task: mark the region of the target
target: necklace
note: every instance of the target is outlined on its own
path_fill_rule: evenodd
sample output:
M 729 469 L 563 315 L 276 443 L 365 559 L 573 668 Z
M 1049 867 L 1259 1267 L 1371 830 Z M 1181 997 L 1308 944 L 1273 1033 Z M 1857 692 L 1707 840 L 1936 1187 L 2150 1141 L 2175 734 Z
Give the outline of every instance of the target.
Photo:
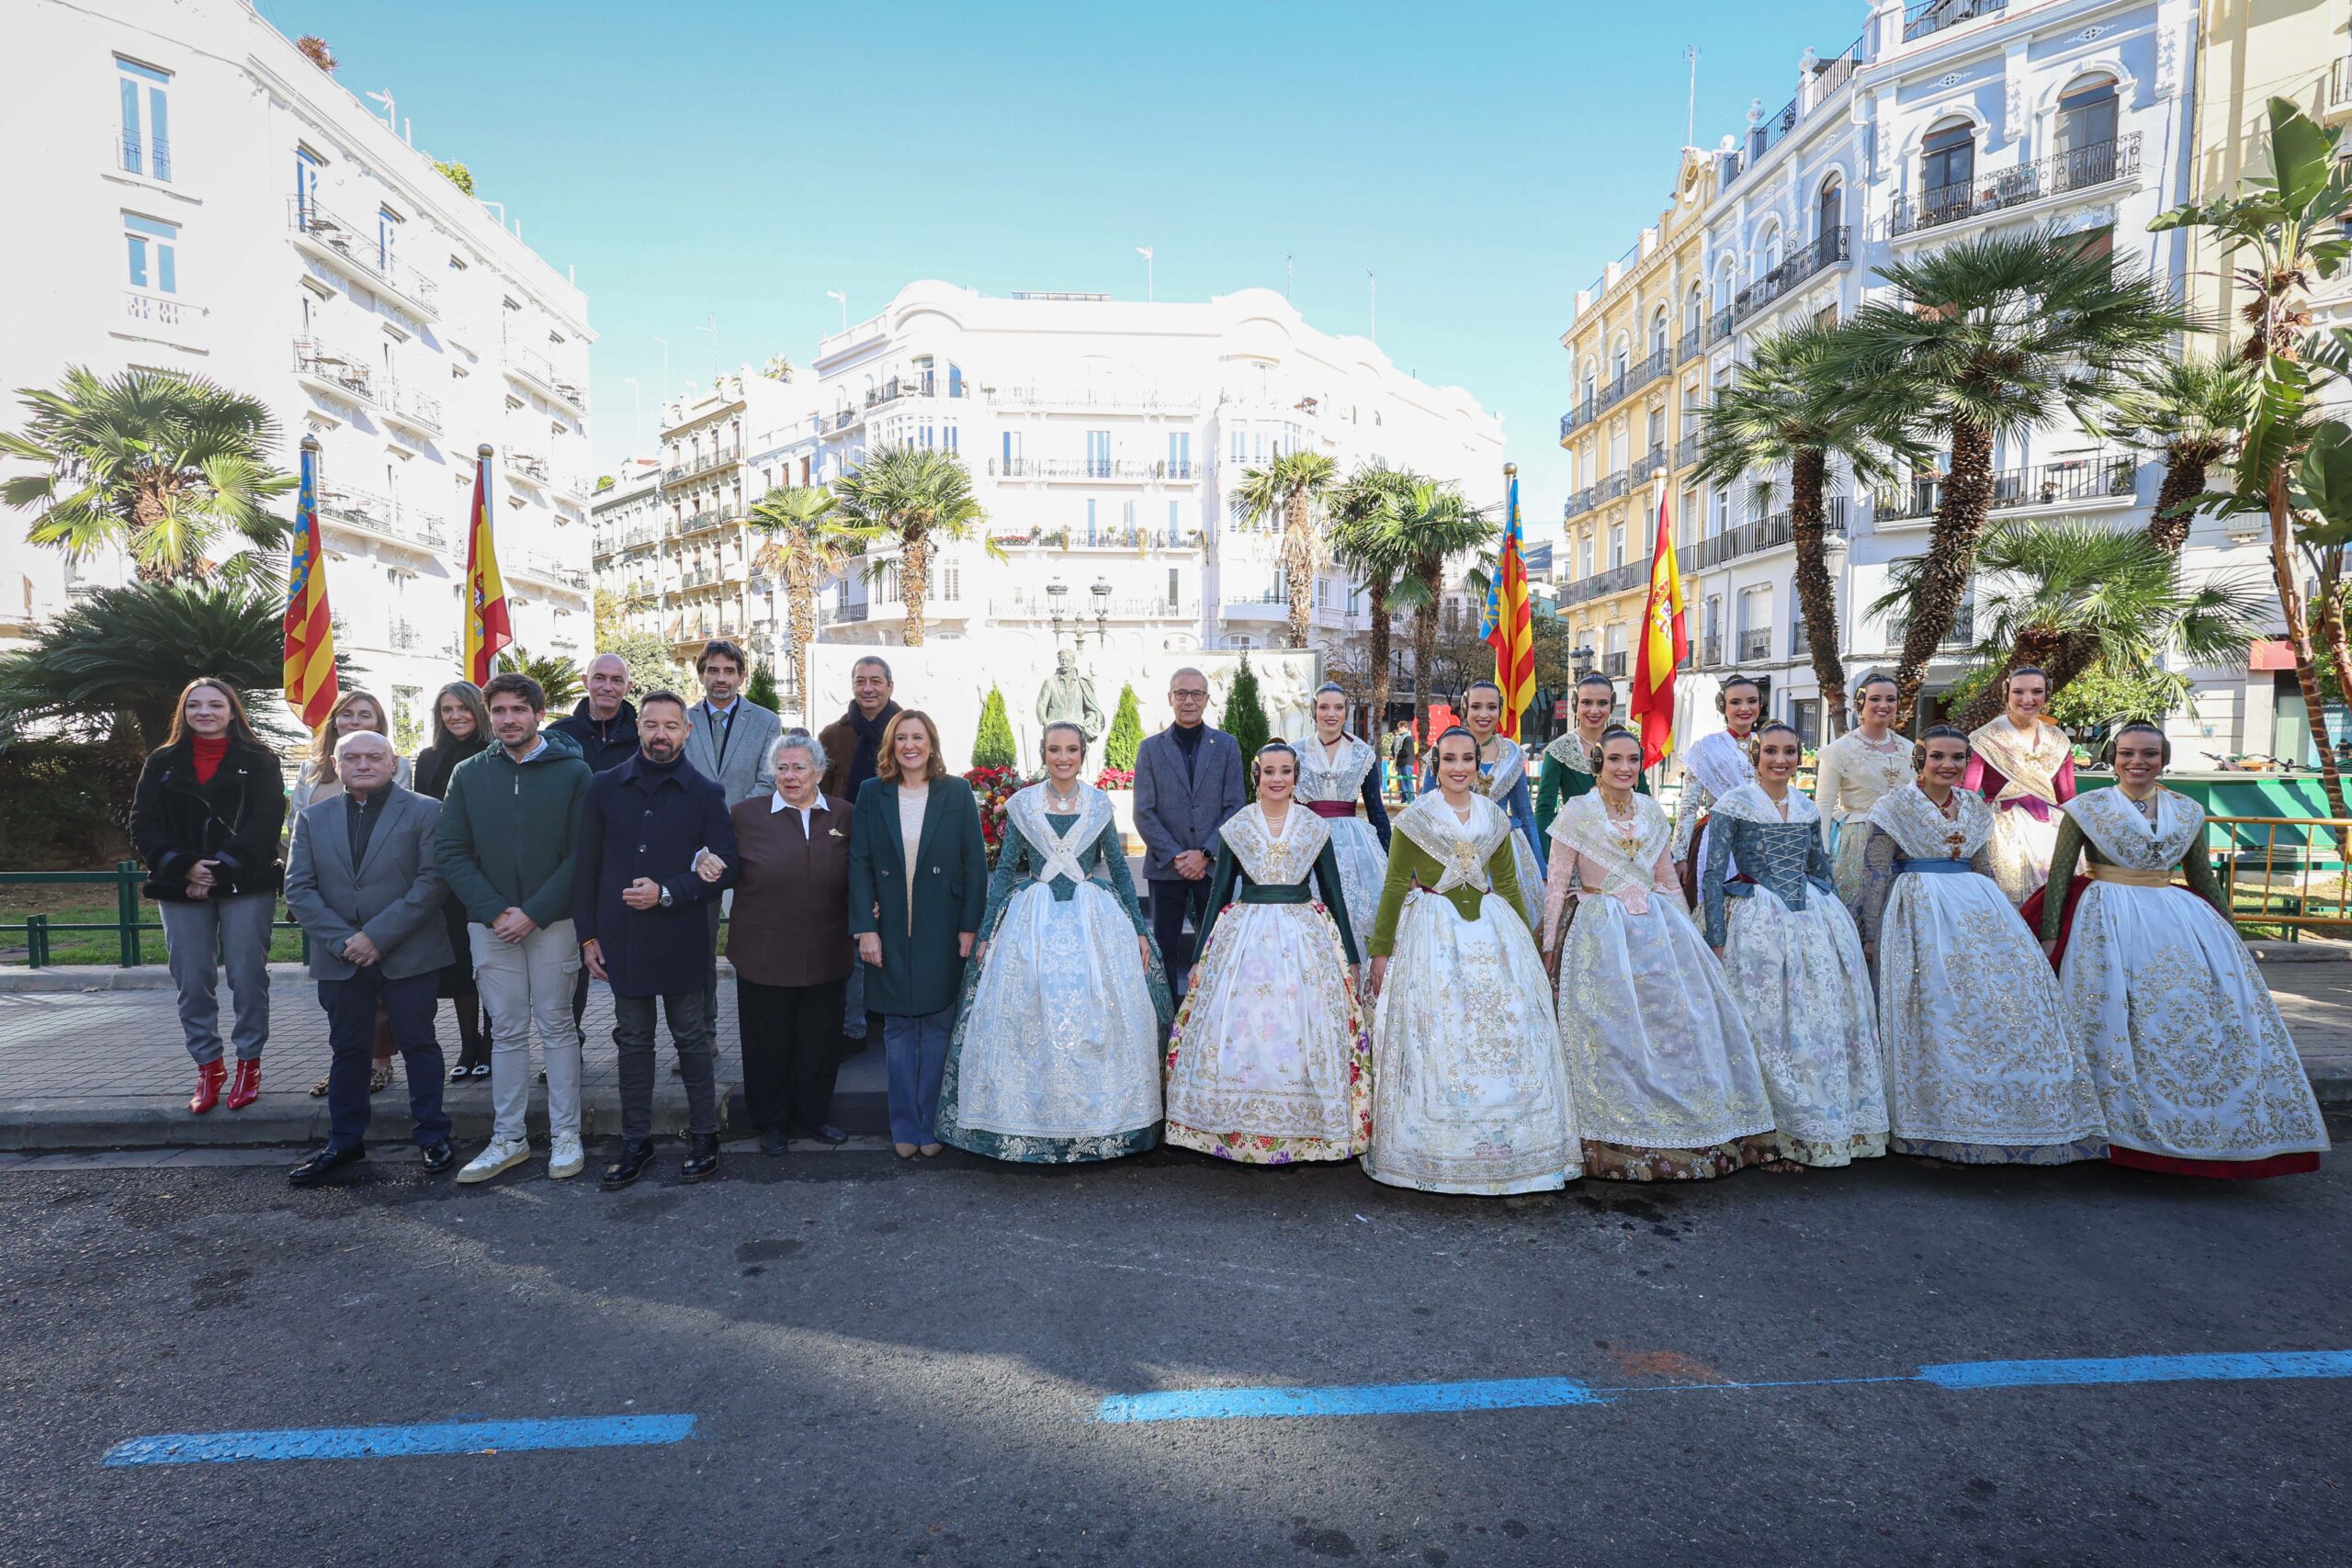
M 1061 793 L 1049 779 L 1046 784 L 1049 809 L 1063 812 L 1074 811 L 1081 796 L 1082 790 L 1075 786 L 1067 794 Z

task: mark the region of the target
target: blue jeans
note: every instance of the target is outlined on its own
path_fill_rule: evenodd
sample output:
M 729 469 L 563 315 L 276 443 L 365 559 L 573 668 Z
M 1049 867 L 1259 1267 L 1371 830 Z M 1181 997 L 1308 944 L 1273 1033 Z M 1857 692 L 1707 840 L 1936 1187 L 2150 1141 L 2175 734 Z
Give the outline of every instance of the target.
M 435 1030 L 439 971 L 390 979 L 374 965 L 362 967 L 350 978 L 317 982 L 320 1003 L 328 1015 L 331 1055 L 328 1097 L 330 1146 L 341 1148 L 362 1146 L 371 1116 L 369 1081 L 379 1006 L 384 1010 L 394 1044 L 403 1057 L 417 1147 L 429 1148 L 448 1139 L 453 1126 L 443 1106 L 444 1058 Z
M 275 893 L 250 893 L 185 901 L 161 901 L 159 907 L 168 948 L 168 969 L 176 986 L 178 1012 L 188 1053 L 199 1064 L 219 1061 L 224 1054 L 219 1030 L 216 955 L 224 967 L 236 1010 L 232 1040 L 239 1061 L 259 1061 L 268 1034 L 268 953 L 277 904 Z
M 1414 768 L 1409 764 L 1396 764 L 1397 793 L 1401 801 L 1409 805 L 1415 795 L 1415 782 Z
M 934 1125 L 956 1009 L 952 1007 L 931 1014 L 912 1016 L 883 1015 L 892 1142 L 918 1145 L 938 1143 Z

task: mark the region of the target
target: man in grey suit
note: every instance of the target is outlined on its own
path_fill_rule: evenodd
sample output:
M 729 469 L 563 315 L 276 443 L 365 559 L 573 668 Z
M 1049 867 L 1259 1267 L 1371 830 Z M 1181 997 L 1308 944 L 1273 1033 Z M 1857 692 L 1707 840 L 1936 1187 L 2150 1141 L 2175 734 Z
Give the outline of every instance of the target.
M 1175 723 L 1142 743 L 1136 761 L 1134 824 L 1147 849 L 1144 875 L 1150 887 L 1154 932 L 1179 998 L 1193 964 L 1193 939 L 1183 929 L 1189 914 L 1195 932 L 1205 918 L 1219 827 L 1246 803 L 1243 760 L 1234 737 L 1204 724 L 1208 682 L 1200 671 L 1187 667 L 1173 673 L 1169 696 Z
M 746 701 L 740 694 L 749 670 L 745 652 L 731 641 L 714 639 L 706 643 L 695 664 L 705 696 L 688 711 L 690 729 L 684 756 L 689 765 L 720 785 L 728 810 L 747 798 L 769 796 L 775 789 L 773 752 L 782 727 L 776 713 Z M 718 1010 L 717 960 L 718 932 L 726 904 L 715 897 L 706 907 L 712 957 L 703 1011 L 716 1043 Z
M 341 1168 L 364 1158 L 364 1138 L 370 1118 L 369 1077 L 378 1012 L 382 1010 L 405 1063 L 416 1140 L 425 1170 L 437 1175 L 452 1167 L 451 1123 L 442 1106 L 444 1063 L 435 1027 L 438 975 L 454 958 L 441 908 L 447 888 L 435 858 L 440 802 L 399 786 L 392 779 L 398 759 L 385 737 L 368 730 L 343 735 L 335 749 L 343 793 L 306 808 L 295 821 L 284 888 L 287 908 L 310 938 L 310 966 L 330 1026 L 329 1140 L 288 1172 L 293 1186 L 314 1186 Z

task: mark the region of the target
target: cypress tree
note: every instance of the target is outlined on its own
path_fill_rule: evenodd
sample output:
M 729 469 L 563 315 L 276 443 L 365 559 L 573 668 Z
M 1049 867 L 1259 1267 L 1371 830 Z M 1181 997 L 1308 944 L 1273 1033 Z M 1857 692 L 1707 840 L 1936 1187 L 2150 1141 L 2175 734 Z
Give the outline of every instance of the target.
M 1017 749 L 1001 689 L 993 685 L 984 701 L 971 753 L 972 767 L 1017 767 Z
M 1135 768 L 1138 750 L 1143 737 L 1136 694 L 1131 683 L 1124 683 L 1112 724 L 1105 743 L 1104 764 L 1107 769 L 1131 773 Z
M 754 705 L 765 708 L 772 712 L 780 712 L 779 698 L 772 666 L 763 660 L 756 666 L 742 694 L 745 699 Z
M 1254 760 L 1258 750 L 1270 738 L 1270 723 L 1260 699 L 1257 679 L 1245 651 L 1241 657 L 1219 726 L 1237 739 L 1246 770 Z

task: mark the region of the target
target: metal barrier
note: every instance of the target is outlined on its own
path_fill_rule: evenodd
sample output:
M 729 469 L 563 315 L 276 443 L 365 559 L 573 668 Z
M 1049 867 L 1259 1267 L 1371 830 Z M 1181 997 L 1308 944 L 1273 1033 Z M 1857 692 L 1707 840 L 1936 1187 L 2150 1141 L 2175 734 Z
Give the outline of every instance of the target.
M 19 928 L 24 931 L 28 965 L 45 968 L 52 963 L 53 938 L 60 933 L 110 932 L 116 937 L 119 966 L 129 967 L 143 964 L 146 933 L 162 934 L 161 919 L 142 918 L 153 908 L 143 904 L 140 890 L 147 873 L 138 861 L 125 859 L 111 871 L 0 873 L 0 888 L 49 886 L 113 886 L 115 908 L 113 919 L 61 921 L 47 914 L 34 912 L 20 919 L 0 919 L 0 946 Z M 300 928 L 288 919 L 274 920 L 273 930 L 300 932 Z M 308 939 L 302 937 L 302 961 L 308 962 Z
M 2352 819 L 2214 816 L 2207 818 L 2207 849 L 2215 860 L 2234 924 L 2279 927 L 2293 939 L 2307 928 L 2352 926 Z

